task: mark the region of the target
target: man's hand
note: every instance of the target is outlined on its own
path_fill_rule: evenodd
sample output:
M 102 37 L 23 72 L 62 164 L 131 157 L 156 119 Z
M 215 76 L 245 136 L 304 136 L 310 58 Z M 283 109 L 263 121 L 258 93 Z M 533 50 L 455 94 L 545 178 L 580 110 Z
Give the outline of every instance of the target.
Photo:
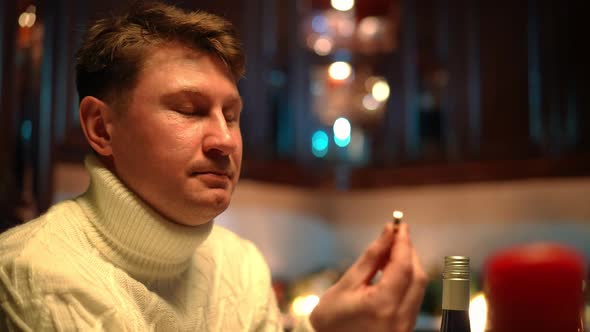
M 310 322 L 317 332 L 346 331 L 366 331 L 409 332 L 413 330 L 423 297 L 427 279 L 426 274 L 412 245 L 409 237 L 407 224 L 401 224 L 396 233 L 392 223 L 387 223 L 380 237 L 371 243 L 367 249 L 338 282 L 328 289 L 310 316 Z M 378 281 L 371 283 L 378 270 L 382 272 Z

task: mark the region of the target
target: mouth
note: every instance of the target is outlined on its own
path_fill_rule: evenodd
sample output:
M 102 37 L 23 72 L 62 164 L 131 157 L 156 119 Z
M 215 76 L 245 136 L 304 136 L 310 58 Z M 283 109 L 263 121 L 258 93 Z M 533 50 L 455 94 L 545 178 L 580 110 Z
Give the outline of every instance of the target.
M 199 179 L 209 187 L 214 188 L 227 188 L 231 183 L 232 178 L 230 173 L 221 171 L 204 171 L 202 172 L 192 172 L 191 176 Z
M 215 176 L 231 178 L 232 177 L 230 173 L 225 171 L 215 170 L 206 170 L 202 171 L 195 171 L 191 173 L 191 176 L 208 175 L 215 175 Z

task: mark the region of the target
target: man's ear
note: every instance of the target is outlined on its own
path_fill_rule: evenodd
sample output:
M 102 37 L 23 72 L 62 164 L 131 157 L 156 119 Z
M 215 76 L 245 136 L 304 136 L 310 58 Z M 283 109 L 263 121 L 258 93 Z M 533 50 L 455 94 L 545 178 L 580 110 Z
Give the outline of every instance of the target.
M 86 96 L 81 100 L 79 107 L 79 116 L 82 129 L 89 144 L 99 155 L 108 156 L 112 154 L 111 135 L 112 132 L 113 110 L 108 104 L 97 98 L 90 96 Z

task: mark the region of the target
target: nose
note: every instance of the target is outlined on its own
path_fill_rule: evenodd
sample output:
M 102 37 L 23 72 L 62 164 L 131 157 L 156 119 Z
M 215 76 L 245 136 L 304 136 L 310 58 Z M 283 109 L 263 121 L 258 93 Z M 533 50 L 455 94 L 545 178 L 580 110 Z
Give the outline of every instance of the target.
M 203 143 L 202 141 L 203 150 L 207 153 L 214 153 L 220 155 L 229 155 L 237 149 L 238 145 L 236 141 L 235 134 L 232 135 L 232 130 L 229 126 L 221 110 L 212 110 L 209 117 L 208 116 L 204 130 Z

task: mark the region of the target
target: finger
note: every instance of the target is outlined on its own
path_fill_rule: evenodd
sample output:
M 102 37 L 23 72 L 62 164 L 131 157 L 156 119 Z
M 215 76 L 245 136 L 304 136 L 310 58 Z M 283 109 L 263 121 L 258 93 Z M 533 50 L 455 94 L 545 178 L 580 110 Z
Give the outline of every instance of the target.
M 394 243 L 391 249 L 390 258 L 386 265 L 384 266 L 382 276 L 378 283 L 378 287 L 382 288 L 384 296 L 389 296 L 393 295 L 400 301 L 404 296 L 411 283 L 413 274 L 412 245 L 409 237 L 407 224 L 400 224 L 397 234 L 394 239 Z
M 393 225 L 390 223 L 386 223 L 380 236 L 372 242 L 357 260 L 345 273 L 342 278 L 342 282 L 350 286 L 357 286 L 367 284 L 374 277 L 376 273 L 385 263 L 389 258 L 390 250 L 393 239 Z
M 400 317 L 415 317 L 418 315 L 424 296 L 426 286 L 428 282 L 428 278 L 416 250 L 412 247 L 412 256 L 413 276 L 411 284 L 400 306 Z M 414 327 L 415 321 L 407 321 L 408 325 L 402 330 L 412 331 Z

